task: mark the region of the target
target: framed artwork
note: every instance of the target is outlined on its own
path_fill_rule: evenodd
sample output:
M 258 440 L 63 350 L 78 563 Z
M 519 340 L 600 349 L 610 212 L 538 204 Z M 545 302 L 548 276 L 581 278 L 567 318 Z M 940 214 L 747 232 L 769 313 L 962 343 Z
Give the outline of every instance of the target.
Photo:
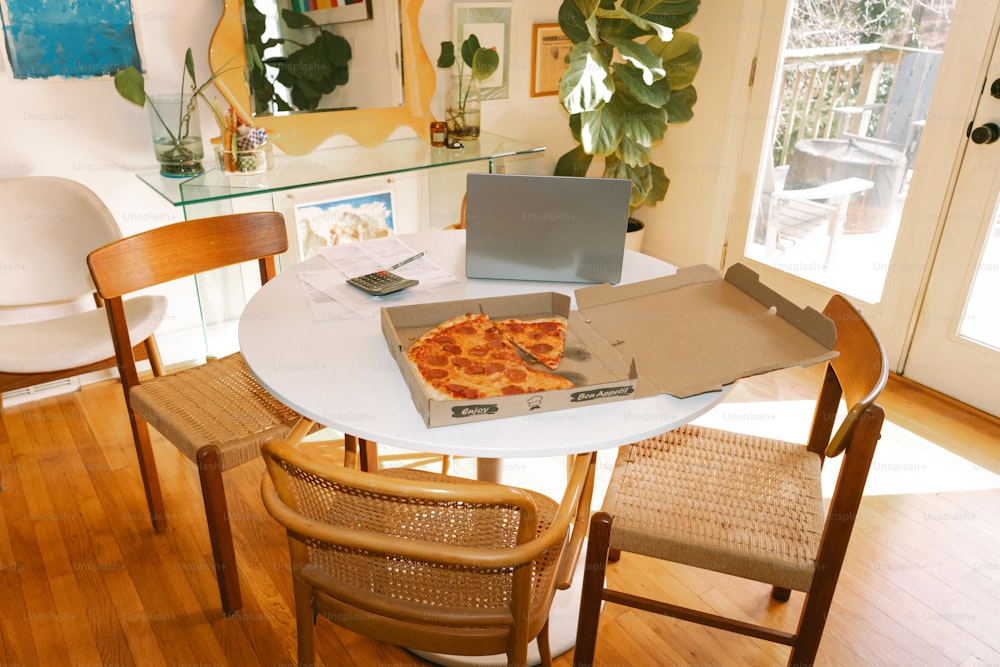
M 291 9 L 296 12 L 305 14 L 318 24 L 330 24 L 368 20 L 373 17 L 372 0 L 290 0 Z
M 500 57 L 499 66 L 491 77 L 482 82 L 480 87 L 482 99 L 504 99 L 508 97 L 509 62 L 511 12 L 510 3 L 470 3 L 458 2 L 454 4 L 455 38 L 456 52 L 462 43 L 471 33 L 476 35 L 482 47 L 496 49 Z
M 294 215 L 299 243 L 300 259 L 305 259 L 319 253 L 323 247 L 390 236 L 394 231 L 393 210 L 394 191 L 390 189 L 375 192 L 345 196 L 326 200 L 295 205 Z
M 566 59 L 573 43 L 563 32 L 558 23 L 548 23 L 533 25 L 533 36 L 531 82 L 531 96 L 557 95 L 561 76 L 568 66 Z
M 111 75 L 131 65 L 141 69 L 132 9 L 130 0 L 111 2 L 49 2 L 37 0 L 0 0 L 0 16 L 14 79 L 42 79 L 55 78 L 82 79 Z

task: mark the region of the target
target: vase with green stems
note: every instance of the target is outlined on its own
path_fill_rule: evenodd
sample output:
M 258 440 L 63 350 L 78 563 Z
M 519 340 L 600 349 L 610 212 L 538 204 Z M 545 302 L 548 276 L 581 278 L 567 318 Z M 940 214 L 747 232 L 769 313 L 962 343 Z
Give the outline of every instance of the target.
M 460 49 L 460 57 L 456 57 L 454 43 L 449 41 L 441 43 L 441 51 L 437 63 L 438 67 L 445 68 L 456 67 L 451 86 L 446 92 L 445 111 L 449 140 L 474 140 L 479 138 L 480 132 L 481 100 L 480 83 L 490 77 L 499 67 L 499 56 L 496 49 L 483 47 L 475 34 L 471 34 L 462 43 Z
M 133 66 L 117 72 L 114 78 L 115 88 L 124 99 L 148 109 L 149 121 L 155 155 L 160 165 L 160 174 L 170 177 L 188 177 L 205 172 L 201 162 L 204 155 L 197 101 L 199 97 L 204 98 L 204 91 L 221 72 L 212 74 L 207 81 L 199 85 L 196 80 L 192 51 L 189 47 L 186 52 L 179 93 L 152 95 L 146 93 L 143 75 Z M 216 122 L 220 128 L 224 127 L 224 122 L 216 111 Z
M 155 156 L 159 163 L 161 175 L 172 177 L 182 177 L 200 174 L 204 172 L 202 161 L 204 157 L 204 149 L 197 103 L 197 99 L 188 94 L 172 94 L 147 95 L 147 105 L 151 135 Z
M 478 139 L 480 134 L 481 116 L 481 95 L 479 83 L 475 78 L 467 75 L 462 77 L 456 75 L 452 79 L 452 85 L 446 93 L 446 121 L 449 138 L 468 141 Z

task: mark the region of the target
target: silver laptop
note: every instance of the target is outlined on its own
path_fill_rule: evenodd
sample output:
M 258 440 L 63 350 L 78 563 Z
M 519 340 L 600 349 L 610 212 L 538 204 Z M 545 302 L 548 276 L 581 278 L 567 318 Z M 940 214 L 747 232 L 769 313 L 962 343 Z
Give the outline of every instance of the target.
M 630 180 L 580 177 L 469 173 L 467 177 L 466 225 L 467 229 L 466 273 L 469 278 L 482 278 L 595 283 L 618 283 L 621 277 L 631 184 Z

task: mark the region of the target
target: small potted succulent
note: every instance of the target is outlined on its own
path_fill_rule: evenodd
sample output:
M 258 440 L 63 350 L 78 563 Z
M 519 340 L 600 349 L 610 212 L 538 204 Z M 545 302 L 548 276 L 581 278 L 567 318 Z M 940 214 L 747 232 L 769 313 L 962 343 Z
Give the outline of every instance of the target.
M 468 140 L 478 139 L 480 133 L 481 97 L 479 85 L 496 71 L 499 65 L 499 55 L 495 49 L 482 47 L 476 35 L 471 33 L 460 46 L 460 58 L 456 58 L 454 42 L 446 41 L 441 43 L 441 52 L 437 61 L 437 66 L 445 69 L 456 66 L 452 84 L 446 94 L 446 120 L 449 139 Z

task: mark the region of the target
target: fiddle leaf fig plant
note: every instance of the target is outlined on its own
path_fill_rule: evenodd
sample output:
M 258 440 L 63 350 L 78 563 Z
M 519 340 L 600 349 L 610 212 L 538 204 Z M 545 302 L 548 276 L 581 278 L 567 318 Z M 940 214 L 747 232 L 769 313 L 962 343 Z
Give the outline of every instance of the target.
M 285 27 L 295 30 L 314 30 L 315 38 L 307 44 L 287 37 L 264 37 L 267 28 L 265 15 L 258 10 L 252 0 L 248 0 L 244 6 L 247 36 L 246 57 L 249 86 L 253 97 L 254 113 L 259 114 L 317 109 L 322 97 L 349 81 L 348 65 L 352 57 L 352 48 L 344 37 L 325 30 L 307 15 L 286 8 L 281 10 L 281 21 Z M 264 57 L 264 52 L 272 47 L 287 44 L 297 48 L 286 55 Z
M 556 175 L 586 176 L 595 155 L 604 159 L 603 177 L 632 180 L 631 206 L 654 205 L 664 199 L 670 182 L 663 169 L 652 161 L 652 147 L 663 139 L 669 125 L 690 121 L 697 96 L 693 81 L 702 61 L 699 39 L 693 34 L 679 30 L 694 18 L 701 0 L 564 0 L 559 11 L 560 27 L 573 43 L 559 87 L 559 100 L 569 115 L 570 130 L 578 145 L 558 159 Z

